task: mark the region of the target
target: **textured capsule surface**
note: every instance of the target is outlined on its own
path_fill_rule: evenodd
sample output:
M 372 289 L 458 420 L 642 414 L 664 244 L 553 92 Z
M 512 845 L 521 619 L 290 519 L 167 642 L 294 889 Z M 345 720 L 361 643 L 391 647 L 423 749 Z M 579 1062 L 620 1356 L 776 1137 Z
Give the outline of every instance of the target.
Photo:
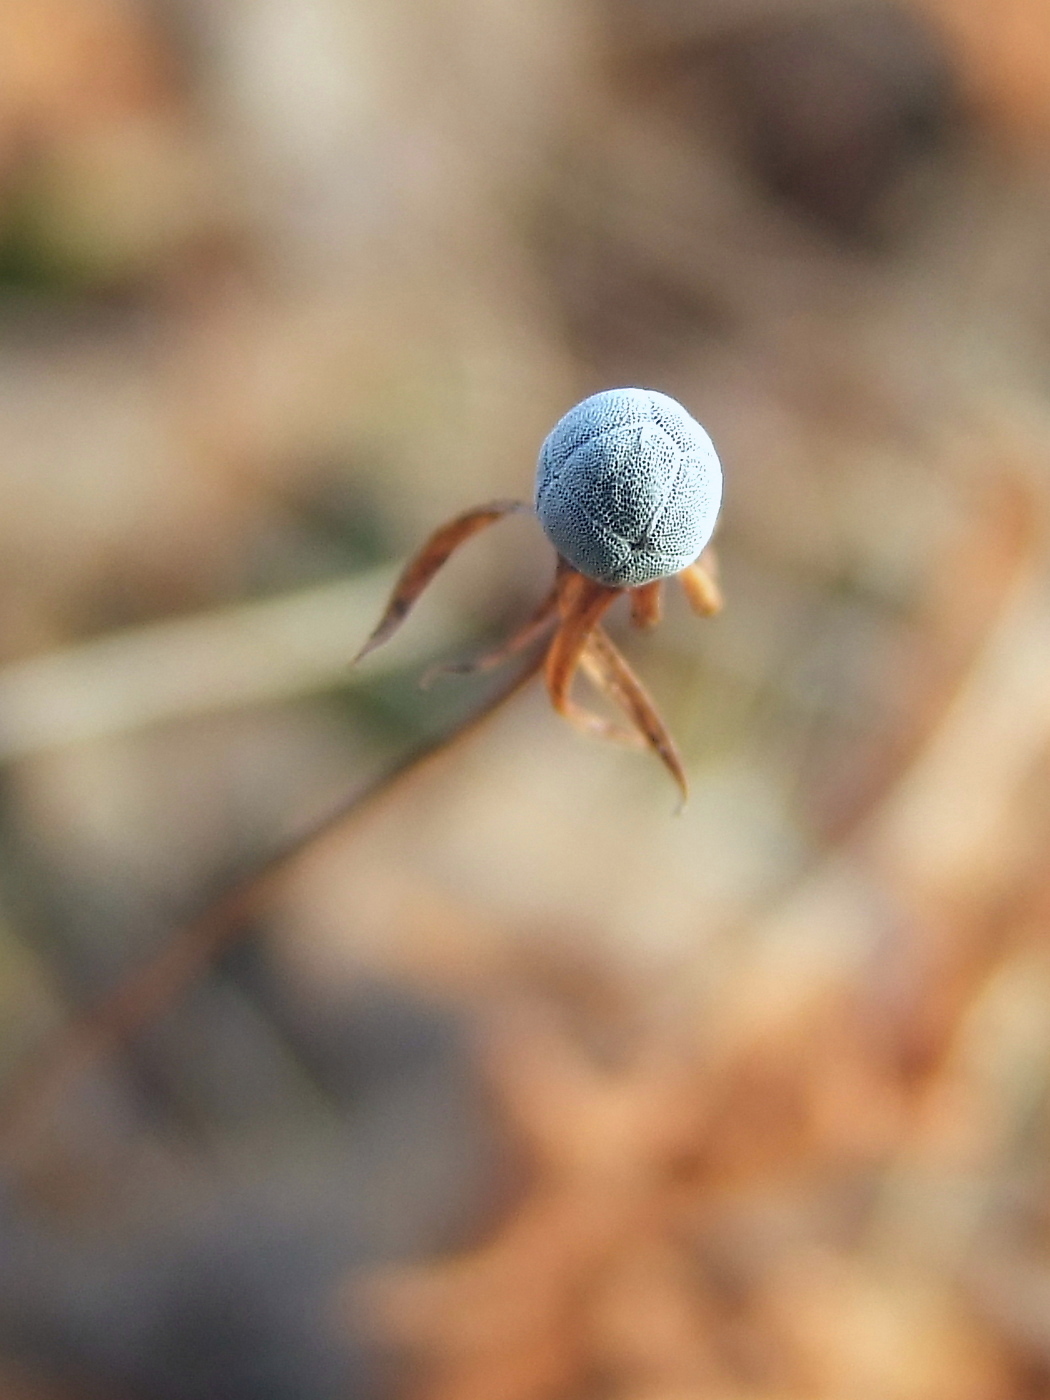
M 608 586 L 637 587 L 671 575 L 693 563 L 711 538 L 721 501 L 722 478 L 719 461 L 709 435 L 675 400 L 654 390 L 628 388 L 603 391 L 582 401 L 558 422 L 541 447 L 538 464 L 536 506 L 541 524 L 559 553 L 582 574 Z

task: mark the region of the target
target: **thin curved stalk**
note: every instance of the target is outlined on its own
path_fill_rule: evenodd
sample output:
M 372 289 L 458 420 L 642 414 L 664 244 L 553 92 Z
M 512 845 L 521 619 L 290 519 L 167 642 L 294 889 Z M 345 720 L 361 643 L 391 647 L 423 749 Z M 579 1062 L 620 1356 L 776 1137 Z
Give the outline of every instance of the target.
M 86 1069 L 119 1049 L 167 1009 L 220 954 L 251 932 L 250 923 L 280 881 L 316 843 L 343 831 L 427 763 L 468 738 L 537 674 L 543 663 L 542 652 L 528 661 L 509 682 L 446 732 L 421 744 L 392 768 L 350 796 L 306 830 L 289 839 L 253 870 L 227 887 L 196 916 L 171 933 L 159 952 L 129 974 L 109 993 L 51 1037 L 15 1071 L 0 1107 L 0 1155 L 10 1168 L 24 1167 L 41 1132 L 63 1095 Z

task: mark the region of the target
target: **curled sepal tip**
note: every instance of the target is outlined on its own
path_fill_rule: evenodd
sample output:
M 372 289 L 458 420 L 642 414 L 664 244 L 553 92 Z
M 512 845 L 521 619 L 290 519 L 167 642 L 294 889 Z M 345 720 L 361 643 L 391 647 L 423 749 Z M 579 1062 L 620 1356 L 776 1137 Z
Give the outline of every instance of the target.
M 514 500 L 498 500 L 463 513 L 433 533 L 399 576 L 385 610 L 373 632 L 353 659 L 352 665 L 387 641 L 395 633 L 407 616 L 422 592 L 456 549 L 474 535 L 509 514 L 532 511 L 526 503 Z

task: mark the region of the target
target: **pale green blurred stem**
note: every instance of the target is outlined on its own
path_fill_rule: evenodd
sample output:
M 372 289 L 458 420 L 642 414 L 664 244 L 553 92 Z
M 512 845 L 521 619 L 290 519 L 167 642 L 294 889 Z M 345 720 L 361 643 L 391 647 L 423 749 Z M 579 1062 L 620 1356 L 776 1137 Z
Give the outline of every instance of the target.
M 230 606 L 203 614 L 122 630 L 94 640 L 0 667 L 0 761 L 17 759 L 64 746 L 131 732 L 153 724 L 348 687 L 357 680 L 347 664 L 375 616 L 381 611 L 397 573 L 385 568 L 278 598 Z M 428 599 L 427 628 L 410 630 L 394 652 L 381 652 L 359 673 L 364 679 L 426 659 L 452 642 L 454 626 L 450 612 Z

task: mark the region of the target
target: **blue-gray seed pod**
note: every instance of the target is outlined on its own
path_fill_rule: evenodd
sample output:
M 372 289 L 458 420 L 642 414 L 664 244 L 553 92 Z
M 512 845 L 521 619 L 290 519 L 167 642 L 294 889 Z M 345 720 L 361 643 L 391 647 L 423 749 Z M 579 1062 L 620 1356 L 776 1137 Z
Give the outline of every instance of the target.
M 709 435 L 674 399 L 653 390 L 625 387 L 594 394 L 573 408 L 558 422 L 541 447 L 538 464 L 536 506 L 541 524 L 559 553 L 580 572 L 599 583 L 617 587 L 637 587 L 677 573 L 695 561 L 711 537 L 721 503 L 722 477 L 719 461 Z

